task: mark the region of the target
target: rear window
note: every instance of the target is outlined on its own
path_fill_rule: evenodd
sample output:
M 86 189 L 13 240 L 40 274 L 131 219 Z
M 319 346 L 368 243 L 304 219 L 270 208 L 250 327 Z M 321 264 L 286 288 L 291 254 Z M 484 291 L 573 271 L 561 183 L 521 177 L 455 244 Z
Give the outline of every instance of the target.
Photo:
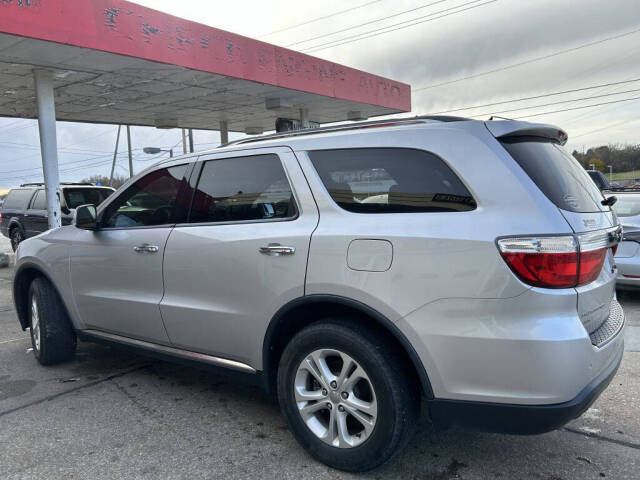
M 66 206 L 71 209 L 75 209 L 79 206 L 87 204 L 92 204 L 97 206 L 113 193 L 112 189 L 100 188 L 93 189 L 91 188 L 66 188 L 63 190 L 65 199 Z
M 612 210 L 615 212 L 618 217 L 628 217 L 633 216 L 640 215 L 640 195 L 626 194 L 617 194 L 617 202 L 612 206 Z
M 468 211 L 476 208 L 476 203 L 470 193 L 453 171 L 439 158 L 432 154 L 421 150 L 398 148 L 358 148 L 352 149 L 321 150 L 307 152 L 321 179 L 334 201 L 343 209 L 359 213 L 403 213 L 426 212 L 449 212 Z
M 12 189 L 9 193 L 4 202 L 3 207 L 4 210 L 8 210 L 13 209 L 18 210 L 22 210 L 26 209 L 28 203 L 31 198 L 34 189 Z
M 609 207 L 605 207 L 600 203 L 604 198 L 601 192 L 578 161 L 561 146 L 546 139 L 531 137 L 514 137 L 501 139 L 502 145 L 529 176 L 540 189 L 555 205 L 564 210 L 581 213 L 607 211 Z

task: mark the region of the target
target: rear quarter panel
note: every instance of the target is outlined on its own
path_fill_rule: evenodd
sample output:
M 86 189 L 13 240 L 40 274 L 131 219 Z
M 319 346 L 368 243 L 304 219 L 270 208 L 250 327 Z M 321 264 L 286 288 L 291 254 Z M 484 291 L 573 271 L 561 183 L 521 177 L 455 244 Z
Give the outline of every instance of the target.
M 510 298 L 518 295 L 530 288 L 516 279 L 500 256 L 495 244 L 496 237 L 513 234 L 571 232 L 569 226 L 556 207 L 530 182 L 522 181 L 523 172 L 480 122 L 457 123 L 377 133 L 357 133 L 335 139 L 319 139 L 296 152 L 313 191 L 321 213 L 319 225 L 312 237 L 306 284 L 306 294 L 332 294 L 350 297 L 365 303 L 394 321 L 427 304 L 443 298 Z M 404 214 L 361 214 L 344 211 L 333 202 L 312 165 L 306 149 L 359 148 L 385 147 L 413 148 L 432 152 L 444 160 L 466 185 L 478 204 L 477 210 L 467 212 L 410 213 Z M 393 260 L 390 268 L 383 272 L 356 271 L 349 268 L 346 260 L 349 243 L 357 239 L 384 239 L 393 244 Z

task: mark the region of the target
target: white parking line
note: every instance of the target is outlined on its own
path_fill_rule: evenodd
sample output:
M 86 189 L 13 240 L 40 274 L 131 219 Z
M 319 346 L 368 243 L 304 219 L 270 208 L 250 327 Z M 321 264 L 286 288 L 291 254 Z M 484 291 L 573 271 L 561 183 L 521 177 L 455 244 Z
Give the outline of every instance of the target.
M 23 340 L 29 339 L 30 337 L 28 336 L 24 336 L 26 337 L 22 337 L 8 340 L 2 341 L 0 341 L 0 344 L 4 344 L 18 341 Z

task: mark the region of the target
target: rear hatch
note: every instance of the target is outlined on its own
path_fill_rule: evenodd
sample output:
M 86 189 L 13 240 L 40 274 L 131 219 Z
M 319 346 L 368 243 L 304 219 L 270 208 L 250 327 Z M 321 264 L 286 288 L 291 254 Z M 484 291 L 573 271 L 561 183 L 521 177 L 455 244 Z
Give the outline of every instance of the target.
M 511 156 L 544 194 L 559 210 L 575 233 L 580 245 L 580 252 L 601 251 L 604 259 L 600 273 L 595 280 L 574 288 L 577 292 L 577 309 L 583 325 L 590 335 L 600 328 L 609 318 L 612 310 L 618 310 L 619 306 L 615 300 L 615 281 L 616 275 L 613 254 L 620 236 L 618 220 L 609 206 L 603 204 L 604 197 L 586 171 L 563 146 L 567 138 L 564 132 L 554 127 L 528 124 L 521 122 L 488 122 L 487 126 Z

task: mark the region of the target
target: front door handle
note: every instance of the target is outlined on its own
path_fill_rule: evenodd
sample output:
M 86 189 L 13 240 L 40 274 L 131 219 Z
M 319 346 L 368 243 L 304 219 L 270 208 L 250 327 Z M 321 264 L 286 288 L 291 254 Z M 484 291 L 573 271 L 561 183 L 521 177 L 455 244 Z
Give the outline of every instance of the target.
M 146 243 L 141 245 L 134 247 L 134 251 L 138 253 L 157 253 L 159 250 L 158 246 L 147 244 Z
M 292 246 L 285 246 L 278 243 L 271 243 L 266 246 L 260 247 L 259 252 L 271 256 L 290 255 L 294 254 L 296 249 Z

